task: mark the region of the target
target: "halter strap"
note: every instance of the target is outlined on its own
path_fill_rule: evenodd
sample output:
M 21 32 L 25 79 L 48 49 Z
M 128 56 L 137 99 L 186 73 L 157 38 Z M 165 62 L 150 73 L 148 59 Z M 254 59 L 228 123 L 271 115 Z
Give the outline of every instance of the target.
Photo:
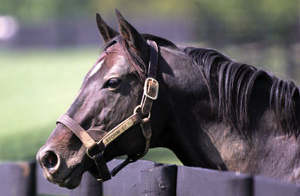
M 150 57 L 148 69 L 148 77 L 155 78 L 156 78 L 157 71 L 158 57 L 158 46 L 155 41 L 147 40 L 147 42 L 150 47 L 149 46 L 150 50 Z
M 150 141 L 152 133 L 150 121 L 152 105 L 154 100 L 156 100 L 158 96 L 159 85 L 156 79 L 157 66 L 158 62 L 158 47 L 155 41 L 147 40 L 150 50 L 150 57 L 148 71 L 148 77 L 144 83 L 143 96 L 141 102 L 141 104 L 136 107 L 132 115 L 123 121 L 118 125 L 114 128 L 106 133 L 102 139 L 98 142 L 93 139 L 87 131 L 82 128 L 79 124 L 66 114 L 65 114 L 58 118 L 57 123 L 61 123 L 70 129 L 81 141 L 86 148 L 86 152 L 89 157 L 94 161 L 98 171 L 98 176 L 96 176 L 97 180 L 104 181 L 108 180 L 117 173 L 128 164 L 133 162 L 144 156 L 148 152 L 150 145 Z M 140 124 L 141 129 L 145 140 L 145 147 L 143 153 L 132 156 L 128 156 L 126 160 L 115 168 L 110 172 L 109 171 L 104 158 L 103 153 L 106 147 L 112 142 L 126 131 L 136 124 Z
M 57 119 L 57 123 L 60 123 L 66 126 L 79 138 L 86 148 L 90 148 L 97 144 L 96 143 L 92 138 L 78 123 L 68 116 L 69 115 L 64 114 Z

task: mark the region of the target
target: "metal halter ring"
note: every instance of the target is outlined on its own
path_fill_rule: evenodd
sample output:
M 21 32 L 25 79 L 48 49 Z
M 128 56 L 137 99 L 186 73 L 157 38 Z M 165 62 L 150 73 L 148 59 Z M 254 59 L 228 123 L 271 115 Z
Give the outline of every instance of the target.
M 91 155 L 89 150 L 93 148 L 97 147 L 98 144 L 96 142 L 96 145 L 95 145 L 90 148 L 86 148 L 86 152 L 87 156 L 91 159 L 95 159 L 94 158 L 95 155 L 91 156 L 93 155 Z M 101 153 L 103 156 L 103 151 L 101 151 L 98 153 L 97 154 Z
M 139 113 L 138 112 L 139 109 L 142 110 L 142 106 L 141 105 L 137 105 L 139 106 L 135 107 L 134 112 L 134 114 L 140 114 L 143 112 Z M 147 117 L 146 118 L 150 119 L 151 115 L 151 112 L 149 112 Z
M 87 156 L 91 159 L 92 159 L 94 158 L 90 155 L 89 150 L 89 148 L 86 148 L 86 152 Z
M 136 106 L 134 110 L 134 114 L 138 114 L 138 111 L 137 113 L 138 109 L 142 109 L 141 105 L 137 105 L 139 106 Z

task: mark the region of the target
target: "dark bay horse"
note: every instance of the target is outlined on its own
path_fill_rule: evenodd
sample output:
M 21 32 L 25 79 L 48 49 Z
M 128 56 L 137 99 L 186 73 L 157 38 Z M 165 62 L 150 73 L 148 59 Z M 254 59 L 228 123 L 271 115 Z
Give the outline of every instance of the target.
M 77 97 L 65 115 L 58 119 L 57 125 L 43 147 L 38 151 L 37 158 L 47 179 L 56 184 L 70 188 L 78 187 L 83 172 L 89 171 L 97 178 L 104 180 L 110 179 L 110 175 L 105 163 L 120 155 L 129 155 L 124 163 L 111 172 L 114 174 L 127 164 L 143 156 L 149 148 L 164 147 L 172 150 L 184 165 L 262 175 L 268 177 L 300 184 L 300 168 L 299 113 L 299 89 L 293 82 L 281 80 L 263 70 L 250 65 L 239 63 L 212 49 L 187 47 L 181 49 L 168 40 L 148 34 L 141 34 L 116 11 L 119 25 L 119 33 L 107 25 L 97 13 L 98 28 L 106 45 L 99 58 L 86 76 Z

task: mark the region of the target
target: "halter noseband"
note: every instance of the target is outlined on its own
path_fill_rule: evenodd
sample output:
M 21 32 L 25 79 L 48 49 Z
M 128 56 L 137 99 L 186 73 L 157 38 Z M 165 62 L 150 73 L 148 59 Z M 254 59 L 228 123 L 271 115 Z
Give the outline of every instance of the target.
M 152 133 L 150 121 L 152 105 L 154 100 L 156 100 L 158 95 L 159 85 L 158 81 L 155 79 L 157 70 L 158 58 L 158 47 L 155 41 L 147 40 L 150 50 L 150 56 L 148 72 L 148 76 L 144 83 L 144 89 L 141 104 L 136 107 L 132 115 L 123 121 L 118 125 L 111 130 L 105 133 L 104 137 L 99 141 L 95 141 L 86 130 L 83 129 L 79 124 L 66 114 L 62 115 L 57 121 L 57 123 L 61 123 L 70 129 L 81 141 L 86 148 L 86 152 L 87 156 L 93 160 L 96 166 L 98 173 L 96 177 L 98 181 L 104 181 L 109 180 L 111 176 L 115 176 L 120 170 L 130 163 L 134 162 L 145 155 L 148 151 L 150 146 L 150 141 Z M 104 151 L 107 146 L 121 135 L 132 127 L 137 124 L 140 124 L 143 135 L 145 139 L 145 148 L 143 153 L 132 156 L 128 155 L 126 159 L 121 164 L 117 166 L 110 172 L 108 168 L 105 160 L 103 156 Z

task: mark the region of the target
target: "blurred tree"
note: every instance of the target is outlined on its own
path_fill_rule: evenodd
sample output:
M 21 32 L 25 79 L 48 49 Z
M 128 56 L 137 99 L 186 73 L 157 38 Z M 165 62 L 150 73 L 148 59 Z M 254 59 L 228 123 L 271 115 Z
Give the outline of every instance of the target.
M 112 15 L 114 8 L 118 8 L 123 12 L 127 13 L 133 16 L 143 17 L 147 17 L 151 14 L 152 17 L 158 16 L 165 17 L 180 17 L 184 16 L 197 21 L 200 38 L 211 39 L 212 43 L 216 39 L 227 38 L 223 40 L 248 42 L 268 35 L 268 40 L 272 40 L 281 39 L 282 35 L 291 36 L 291 28 L 297 28 L 299 25 L 299 0 L 291 0 L 287 1 L 275 0 L 218 0 L 214 1 L 208 0 L 133 0 L 129 1 L 125 0 L 112 0 L 108 1 L 98 0 L 50 0 L 0 0 L 0 14 L 4 14 L 15 15 L 21 20 L 28 22 L 41 22 L 55 18 L 65 18 L 82 17 L 88 15 L 94 16 L 96 12 L 100 12 L 106 15 Z M 213 38 L 210 34 L 215 32 L 218 33 L 220 38 Z M 300 29 L 295 29 L 298 34 Z
M 300 19 L 299 14 L 300 0 L 290 0 L 286 1 L 278 0 L 184 0 L 186 1 L 178 0 L 111 0 L 108 1 L 100 0 L 0 0 L 0 14 L 13 15 L 17 17 L 22 21 L 28 23 L 40 23 L 49 20 L 58 20 L 74 19 L 82 17 L 94 17 L 95 12 L 99 12 L 107 18 L 112 17 L 114 8 L 119 8 L 122 12 L 130 17 L 163 17 L 176 18 L 185 17 L 185 20 L 191 20 L 196 25 L 197 41 L 204 41 L 216 46 L 232 43 L 247 43 L 251 42 L 260 43 L 260 47 L 267 47 L 271 44 L 275 45 L 279 45 L 285 48 L 288 74 L 296 79 L 296 60 L 290 57 L 293 52 L 292 45 L 299 41 Z
M 26 23 L 37 23 L 67 17 L 74 17 L 81 16 L 87 12 L 87 1 L 81 0 L 50 0 L 52 1 L 44 0 L 0 0 L 0 15 L 12 15 L 18 18 L 21 22 Z
M 56 18 L 71 18 L 84 17 L 88 15 L 94 16 L 96 12 L 100 12 L 105 15 L 114 15 L 114 9 L 118 8 L 124 13 L 134 16 L 146 16 L 154 13 L 164 17 L 170 16 L 169 13 L 176 13 L 176 15 L 186 15 L 191 4 L 178 0 L 130 0 L 132 1 L 124 0 L 111 0 L 107 1 L 99 0 L 88 0 L 90 1 L 82 0 L 34 0 L 0 0 L 0 14 L 9 15 L 13 15 L 19 18 L 23 22 L 30 23 L 43 22 L 48 20 L 52 20 Z
M 237 0 L 217 1 L 195 0 L 196 14 L 197 15 L 196 19 L 198 26 L 197 30 L 199 37 L 202 41 L 204 40 L 216 46 L 218 46 L 230 43 L 247 43 L 252 42 L 259 43 L 260 47 L 268 47 L 271 45 L 279 45 L 284 48 L 286 61 L 287 74 L 293 78 L 297 78 L 297 64 L 293 54 L 293 44 L 299 43 L 300 39 L 299 13 L 300 1 L 296 0 L 283 1 L 277 0 Z
M 237 0 L 217 1 L 195 0 L 195 5 L 197 12 L 199 34 L 203 36 L 206 39 L 211 39 L 212 43 L 216 39 L 222 43 L 228 41 L 240 42 L 259 41 L 260 39 L 272 42 L 282 39 L 282 37 L 295 37 L 299 35 L 299 16 L 299 0 L 280 1 L 274 0 L 242 0 L 244 1 Z M 218 32 L 219 37 L 213 37 L 209 34 L 214 33 L 214 31 L 221 31 L 221 33 Z

